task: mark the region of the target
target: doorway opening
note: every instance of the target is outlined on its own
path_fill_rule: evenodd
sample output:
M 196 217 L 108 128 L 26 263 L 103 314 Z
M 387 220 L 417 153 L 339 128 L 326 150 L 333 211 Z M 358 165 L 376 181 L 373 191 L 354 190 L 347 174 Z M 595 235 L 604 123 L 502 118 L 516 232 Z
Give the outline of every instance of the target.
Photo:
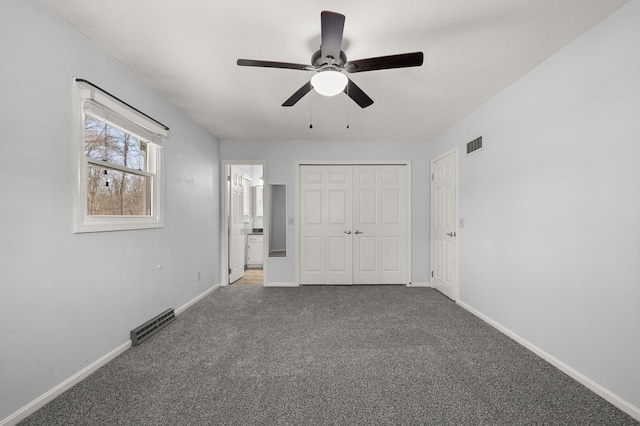
M 268 225 L 265 219 L 264 199 L 265 161 L 222 161 L 222 200 L 223 207 L 221 245 L 221 285 L 263 285 L 265 281 L 265 250 L 264 237 L 265 229 Z

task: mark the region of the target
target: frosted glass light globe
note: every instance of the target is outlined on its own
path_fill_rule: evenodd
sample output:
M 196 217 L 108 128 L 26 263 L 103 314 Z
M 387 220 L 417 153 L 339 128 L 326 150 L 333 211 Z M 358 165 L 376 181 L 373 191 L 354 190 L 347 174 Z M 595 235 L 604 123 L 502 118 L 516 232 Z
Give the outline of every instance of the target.
M 311 79 L 311 83 L 316 92 L 325 96 L 334 96 L 342 92 L 348 83 L 348 79 L 345 75 L 338 71 L 325 71 L 317 72 Z

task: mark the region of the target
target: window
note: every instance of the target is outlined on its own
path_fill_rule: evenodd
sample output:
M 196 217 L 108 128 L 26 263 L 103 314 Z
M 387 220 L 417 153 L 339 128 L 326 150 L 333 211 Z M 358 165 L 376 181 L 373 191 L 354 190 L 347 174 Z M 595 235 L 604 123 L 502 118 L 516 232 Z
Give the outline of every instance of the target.
M 84 81 L 77 81 L 76 86 L 76 145 L 75 232 L 90 232 L 163 227 L 162 170 L 162 144 L 167 132 L 166 128 L 138 111 Z

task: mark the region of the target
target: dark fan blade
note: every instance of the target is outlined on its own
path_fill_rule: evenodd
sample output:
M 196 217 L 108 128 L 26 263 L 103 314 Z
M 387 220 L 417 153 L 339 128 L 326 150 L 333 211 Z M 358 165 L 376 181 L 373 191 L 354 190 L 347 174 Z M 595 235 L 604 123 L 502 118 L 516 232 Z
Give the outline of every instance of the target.
M 238 59 L 236 64 L 240 66 L 263 67 L 280 68 L 287 69 L 304 70 L 311 71 L 315 71 L 314 67 L 309 65 L 292 63 L 281 62 L 267 61 L 258 60 L 242 59 Z
M 321 53 L 322 57 L 331 57 L 336 59 L 340 59 L 340 56 L 345 19 L 344 15 L 328 11 L 323 11 L 321 14 Z
M 304 85 L 282 104 L 282 106 L 284 106 L 289 107 L 294 105 L 312 89 L 311 83 L 309 82 L 308 82 Z
M 343 91 L 362 108 L 366 108 L 375 102 L 359 88 L 356 84 L 349 80 L 347 85 Z
M 410 67 L 421 66 L 423 63 L 423 52 L 412 52 L 414 53 L 409 53 L 379 57 L 350 61 L 345 64 L 344 68 L 347 72 L 352 73 L 377 70 Z

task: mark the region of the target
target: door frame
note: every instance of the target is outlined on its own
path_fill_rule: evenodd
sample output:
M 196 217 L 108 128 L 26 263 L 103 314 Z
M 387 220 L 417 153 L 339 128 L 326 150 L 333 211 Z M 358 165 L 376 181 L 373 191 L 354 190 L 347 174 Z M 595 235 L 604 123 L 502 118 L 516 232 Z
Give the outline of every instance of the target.
M 407 286 L 411 285 L 412 280 L 411 249 L 411 224 L 412 212 L 411 208 L 412 192 L 412 185 L 411 160 L 309 160 L 303 161 L 298 159 L 295 163 L 295 215 L 296 219 L 295 230 L 296 236 L 294 244 L 296 258 L 295 265 L 295 284 L 300 287 L 301 254 L 300 256 L 301 243 L 300 239 L 301 233 L 300 213 L 301 191 L 302 187 L 301 182 L 301 166 L 305 165 L 328 166 L 332 165 L 341 166 L 380 166 L 385 165 L 402 166 L 406 166 L 406 225 L 406 282 Z
M 221 286 L 225 286 L 229 285 L 229 278 L 228 267 L 229 259 L 228 255 L 229 245 L 229 226 L 228 213 L 230 208 L 229 201 L 229 187 L 227 183 L 231 166 L 252 165 L 261 165 L 263 180 L 266 187 L 267 177 L 266 160 L 221 160 L 220 175 L 221 213 L 220 252 L 220 282 Z M 265 246 L 263 249 L 263 255 L 265 260 L 263 264 L 263 286 L 266 281 L 267 273 L 267 256 L 264 255 Z M 268 221 L 266 216 L 267 212 L 264 211 L 265 216 L 263 220 L 263 232 L 268 231 Z
M 459 286 L 459 248 L 457 234 L 459 232 L 458 221 L 458 214 L 459 202 L 458 197 L 459 167 L 459 161 L 458 148 L 455 147 L 432 159 L 430 163 L 430 177 L 434 171 L 434 164 L 438 161 L 449 155 L 454 154 L 455 171 L 454 178 L 454 197 L 455 203 L 454 216 L 454 226 L 456 235 L 455 239 L 454 260 L 455 263 L 454 270 L 455 277 L 452 292 L 454 302 L 458 300 Z M 435 237 L 433 231 L 434 212 L 433 193 L 433 178 L 431 177 L 429 183 L 430 191 L 430 222 L 429 226 L 430 240 L 430 272 L 432 273 L 434 265 L 434 259 Z M 436 288 L 431 282 L 430 287 Z

